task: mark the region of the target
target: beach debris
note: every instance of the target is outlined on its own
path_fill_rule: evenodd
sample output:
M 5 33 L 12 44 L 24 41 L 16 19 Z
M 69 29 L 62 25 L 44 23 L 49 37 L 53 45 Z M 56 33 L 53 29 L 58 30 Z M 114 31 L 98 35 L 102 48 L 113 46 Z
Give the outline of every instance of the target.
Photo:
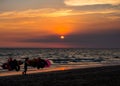
M 28 60 L 28 66 L 36 67 L 38 69 L 48 67 L 50 67 L 51 63 L 48 59 L 44 60 L 46 59 L 37 58 L 37 60 L 35 57 L 34 59 Z
M 17 61 L 16 59 L 12 60 L 12 58 L 9 58 L 7 62 L 3 63 L 1 67 L 4 69 L 8 69 L 10 71 L 14 70 L 19 71 L 20 69 L 20 65 L 24 63 L 21 61 Z
M 28 57 L 26 58 L 21 58 L 24 59 L 28 59 L 27 61 L 27 65 L 38 69 L 43 68 L 50 67 L 51 65 L 51 64 L 50 60 L 46 59 L 37 58 L 29 59 L 28 58 Z M 15 59 L 13 61 L 12 58 L 9 58 L 7 62 L 6 62 L 1 65 L 2 69 L 8 69 L 8 71 L 10 71 L 14 70 L 19 71 L 20 69 L 20 64 L 21 66 L 24 62 L 21 60 L 19 60 L 19 61 Z

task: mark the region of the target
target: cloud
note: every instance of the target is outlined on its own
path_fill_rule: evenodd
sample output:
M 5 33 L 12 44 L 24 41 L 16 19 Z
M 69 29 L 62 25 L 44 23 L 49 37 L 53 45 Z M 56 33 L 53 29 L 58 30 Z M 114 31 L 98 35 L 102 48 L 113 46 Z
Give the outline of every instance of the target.
M 49 35 L 45 37 L 41 38 L 37 37 L 28 39 L 21 40 L 22 42 L 26 42 L 27 44 L 27 42 L 32 43 L 54 43 L 67 44 L 73 46 L 75 45 L 79 47 L 81 45 L 89 47 L 105 47 L 103 48 L 107 47 L 111 48 L 110 47 L 116 48 L 115 47 L 117 48 L 120 47 L 119 43 L 120 44 L 119 36 L 120 38 L 120 30 L 111 30 L 109 31 L 104 31 L 100 33 L 101 32 L 97 32 L 86 34 L 75 34 L 67 35 L 64 40 L 59 39 L 59 37 L 54 35 Z
M 60 17 L 69 16 L 80 15 L 91 14 L 95 14 L 99 13 L 103 14 L 114 13 L 119 13 L 119 10 L 118 12 L 119 9 L 112 9 L 114 8 L 108 9 L 110 8 L 105 9 L 101 9 L 97 10 L 96 8 L 96 10 L 94 9 L 88 10 L 90 9 L 86 10 L 82 10 L 71 8 L 65 8 L 59 9 L 49 8 L 45 8 L 43 9 L 31 9 L 19 11 L 11 11 L 1 12 L 0 15 L 0 19 L 8 19 L 23 18 L 39 18 L 44 17 L 42 18 L 47 17 L 45 18 L 52 17 Z
M 67 5 L 72 6 L 79 6 L 90 5 L 103 4 L 109 4 L 116 5 L 120 4 L 120 0 L 66 0 L 63 2 Z
M 4 11 L 8 10 L 6 11 L 15 10 L 21 10 L 32 9 L 47 8 L 60 8 L 65 6 L 65 3 L 64 5 L 63 0 L 0 0 L 0 11 Z
M 37 17 L 57 17 L 70 15 L 70 14 L 72 10 L 70 9 L 61 9 L 57 10 L 59 9 L 49 8 L 45 8 L 41 9 L 31 9 L 20 11 L 12 11 L 4 12 L 0 13 L 0 17 L 1 19 L 4 18 L 31 18 L 34 17 L 32 18 Z

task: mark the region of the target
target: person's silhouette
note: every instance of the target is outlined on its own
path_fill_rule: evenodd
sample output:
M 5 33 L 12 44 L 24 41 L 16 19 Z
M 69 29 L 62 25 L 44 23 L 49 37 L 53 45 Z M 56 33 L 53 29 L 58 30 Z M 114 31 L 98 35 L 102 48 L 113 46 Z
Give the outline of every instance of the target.
M 24 69 L 23 74 L 26 75 L 28 63 L 28 59 L 30 58 L 25 58 L 24 67 Z

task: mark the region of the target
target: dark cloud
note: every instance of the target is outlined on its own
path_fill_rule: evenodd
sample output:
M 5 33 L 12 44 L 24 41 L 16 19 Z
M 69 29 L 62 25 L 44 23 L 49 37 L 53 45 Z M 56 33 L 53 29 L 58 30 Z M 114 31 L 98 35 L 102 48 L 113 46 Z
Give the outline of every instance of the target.
M 32 9 L 47 8 L 55 8 L 64 7 L 65 6 L 63 2 L 63 0 L 0 0 L 0 11 L 4 11 L 15 10 L 21 10 Z
M 120 10 L 120 4 L 118 5 L 104 4 L 89 5 L 81 6 L 68 6 L 64 4 L 64 0 L 0 0 L 0 11 L 4 11 L 15 10 L 20 10 L 33 9 L 48 8 L 57 8 L 55 9 L 60 8 L 62 9 L 66 8 L 75 10 L 86 11 L 96 11 L 100 10 L 113 9 Z
M 120 30 L 109 30 L 111 31 L 106 31 L 97 33 L 85 34 L 75 34 L 67 35 L 65 39 L 63 40 L 58 37 L 59 36 L 53 36 L 55 35 L 51 36 L 47 36 L 42 38 L 43 39 L 39 38 L 34 38 L 30 39 L 22 40 L 22 42 L 34 42 L 41 43 L 39 42 L 46 43 L 63 43 L 73 46 L 75 45 L 79 47 L 79 46 L 83 45 L 89 47 L 98 47 L 102 48 L 100 47 L 105 48 L 120 48 L 120 37 L 119 39 L 120 35 Z

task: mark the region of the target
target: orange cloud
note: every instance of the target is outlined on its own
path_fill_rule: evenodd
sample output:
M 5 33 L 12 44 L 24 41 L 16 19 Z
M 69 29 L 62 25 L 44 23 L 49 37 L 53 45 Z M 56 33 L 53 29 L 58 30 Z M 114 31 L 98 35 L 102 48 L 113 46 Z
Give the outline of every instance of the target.
M 27 18 L 42 17 L 57 17 L 71 15 L 71 11 L 73 10 L 67 9 L 58 9 L 60 10 L 49 8 L 45 8 L 43 9 L 32 9 L 21 11 L 12 11 L 0 13 L 0 17 L 1 19 L 5 19 L 6 17 L 6 19 L 19 18 Z

